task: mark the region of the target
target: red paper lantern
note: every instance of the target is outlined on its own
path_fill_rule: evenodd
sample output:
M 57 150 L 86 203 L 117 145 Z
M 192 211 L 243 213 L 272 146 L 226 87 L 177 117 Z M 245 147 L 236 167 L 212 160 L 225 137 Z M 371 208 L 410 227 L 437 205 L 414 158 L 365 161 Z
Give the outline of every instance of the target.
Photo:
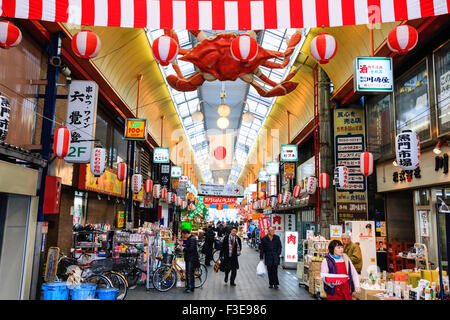
M 322 189 L 327 189 L 329 186 L 329 175 L 326 173 L 322 173 L 320 174 L 319 187 Z
M 163 66 L 167 66 L 175 60 L 178 54 L 179 48 L 177 42 L 171 37 L 163 35 L 154 40 L 152 47 L 153 56 L 157 60 L 159 64 Z
M 300 195 L 301 190 L 301 186 L 298 185 L 294 187 L 293 197 L 294 196 L 296 198 L 298 198 Z
M 67 128 L 63 126 L 55 130 L 54 137 L 53 151 L 58 158 L 61 159 L 67 156 L 70 146 L 70 140 L 71 136 L 70 132 Z
M 222 160 L 226 158 L 226 148 L 222 146 L 218 147 L 214 150 L 214 157 L 218 160 Z
M 147 193 L 151 193 L 152 191 L 153 185 L 153 181 L 151 179 L 147 179 L 145 182 L 145 192 Z
M 15 47 L 20 44 L 22 38 L 21 30 L 12 23 L 8 21 L 0 21 L 0 47 L 5 48 Z
M 282 204 L 283 202 L 283 194 L 279 194 L 278 197 L 277 202 L 278 200 L 278 204 Z
M 176 204 L 176 201 L 177 197 L 175 193 L 172 193 L 172 203 Z
M 99 177 L 100 176 L 104 173 L 105 169 L 106 157 L 106 149 L 102 148 L 94 148 L 91 155 L 90 164 L 90 168 L 91 172 L 95 177 Z
M 416 45 L 418 41 L 418 34 L 417 30 L 413 27 L 408 25 L 401 25 L 396 27 L 390 31 L 388 36 L 387 43 L 391 51 L 398 53 L 406 53 L 413 49 Z
M 270 198 L 266 198 L 265 205 L 267 207 L 271 206 L 270 205 Z
M 133 193 L 137 194 L 141 191 L 142 185 L 142 175 L 140 174 L 133 174 L 132 177 L 132 189 Z
M 325 64 L 329 62 L 335 55 L 337 51 L 337 43 L 334 37 L 326 33 L 321 33 L 315 37 L 311 42 L 310 47 L 311 56 L 321 64 Z
M 360 155 L 360 171 L 365 177 L 370 176 L 373 172 L 373 165 L 374 163 L 373 158 L 373 154 L 369 152 L 365 151 L 367 152 L 362 152 Z
M 165 187 L 161 189 L 161 199 L 164 199 L 165 200 L 167 196 L 167 187 L 166 189 Z
M 117 166 L 118 171 L 117 176 L 118 180 L 120 181 L 124 181 L 126 176 L 127 166 L 125 162 L 120 162 Z
M 247 34 L 244 34 L 239 36 L 232 40 L 230 48 L 231 54 L 234 59 L 238 61 L 244 62 L 248 62 L 254 60 L 258 53 L 258 44 L 256 40 Z
M 84 59 L 88 59 L 93 58 L 97 56 L 100 50 L 101 46 L 101 42 L 99 38 L 95 33 L 90 30 L 82 30 L 74 35 L 71 42 L 72 48 L 75 54 L 80 57 Z

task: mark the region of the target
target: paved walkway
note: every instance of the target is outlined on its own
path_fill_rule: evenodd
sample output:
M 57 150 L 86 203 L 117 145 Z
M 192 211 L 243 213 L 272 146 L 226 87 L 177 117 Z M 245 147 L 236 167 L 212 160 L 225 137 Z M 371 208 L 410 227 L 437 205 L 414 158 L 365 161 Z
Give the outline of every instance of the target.
M 296 270 L 283 269 L 280 267 L 278 273 L 280 285 L 278 290 L 268 288 L 268 277 L 262 278 L 256 276 L 256 267 L 259 262 L 259 252 L 243 244 L 243 249 L 239 261 L 240 268 L 239 268 L 236 279 L 236 287 L 232 287 L 228 284 L 224 284 L 224 272 L 215 273 L 212 266 L 208 267 L 208 278 L 202 288 L 195 289 L 194 293 L 184 293 L 184 288 L 173 288 L 166 292 L 160 292 L 154 289 L 146 290 L 145 286 L 139 286 L 133 290 L 129 290 L 126 300 L 222 300 L 239 300 L 243 299 L 250 300 L 315 300 L 303 287 L 299 287 L 296 275 Z

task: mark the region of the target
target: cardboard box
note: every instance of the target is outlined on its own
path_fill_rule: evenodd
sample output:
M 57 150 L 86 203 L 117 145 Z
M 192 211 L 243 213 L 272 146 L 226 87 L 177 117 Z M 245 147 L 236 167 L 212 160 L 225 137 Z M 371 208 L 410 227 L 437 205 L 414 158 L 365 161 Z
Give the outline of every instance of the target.
M 359 300 L 369 300 L 368 297 L 369 294 L 376 295 L 374 294 L 381 293 L 382 293 L 386 290 L 381 290 L 367 289 L 361 288 L 361 291 L 359 295 Z
M 367 300 L 394 300 L 399 301 L 403 299 L 400 299 L 392 297 L 378 297 L 374 295 L 377 293 L 372 293 L 374 294 L 368 294 L 367 296 Z

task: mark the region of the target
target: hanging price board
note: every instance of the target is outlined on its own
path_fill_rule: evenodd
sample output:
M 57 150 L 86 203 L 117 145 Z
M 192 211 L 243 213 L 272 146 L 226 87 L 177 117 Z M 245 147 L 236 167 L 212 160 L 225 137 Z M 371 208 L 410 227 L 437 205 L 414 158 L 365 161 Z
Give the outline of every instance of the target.
M 147 120 L 145 119 L 126 119 L 125 127 L 125 131 L 124 138 L 128 140 L 145 140 L 147 135 Z

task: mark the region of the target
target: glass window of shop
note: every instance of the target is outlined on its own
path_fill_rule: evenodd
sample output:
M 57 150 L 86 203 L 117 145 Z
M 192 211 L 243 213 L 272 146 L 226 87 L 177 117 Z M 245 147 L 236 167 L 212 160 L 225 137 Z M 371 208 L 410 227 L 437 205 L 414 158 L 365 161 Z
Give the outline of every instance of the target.
M 384 156 L 392 155 L 391 130 L 391 114 L 390 110 L 391 100 L 391 95 L 383 95 L 381 96 L 376 96 L 369 100 L 366 108 L 368 128 L 367 127 L 368 135 L 368 150 L 373 153 L 374 161 Z
M 397 134 L 405 130 L 411 130 L 416 133 L 417 133 L 421 141 L 429 140 L 431 138 L 430 131 L 430 109 L 428 95 L 428 73 L 425 59 L 405 75 L 398 80 L 395 86 L 396 123 Z
M 437 50 L 434 54 L 435 71 L 436 97 L 436 101 L 438 121 L 438 134 L 441 135 L 450 132 L 450 49 L 450 41 L 443 46 Z

